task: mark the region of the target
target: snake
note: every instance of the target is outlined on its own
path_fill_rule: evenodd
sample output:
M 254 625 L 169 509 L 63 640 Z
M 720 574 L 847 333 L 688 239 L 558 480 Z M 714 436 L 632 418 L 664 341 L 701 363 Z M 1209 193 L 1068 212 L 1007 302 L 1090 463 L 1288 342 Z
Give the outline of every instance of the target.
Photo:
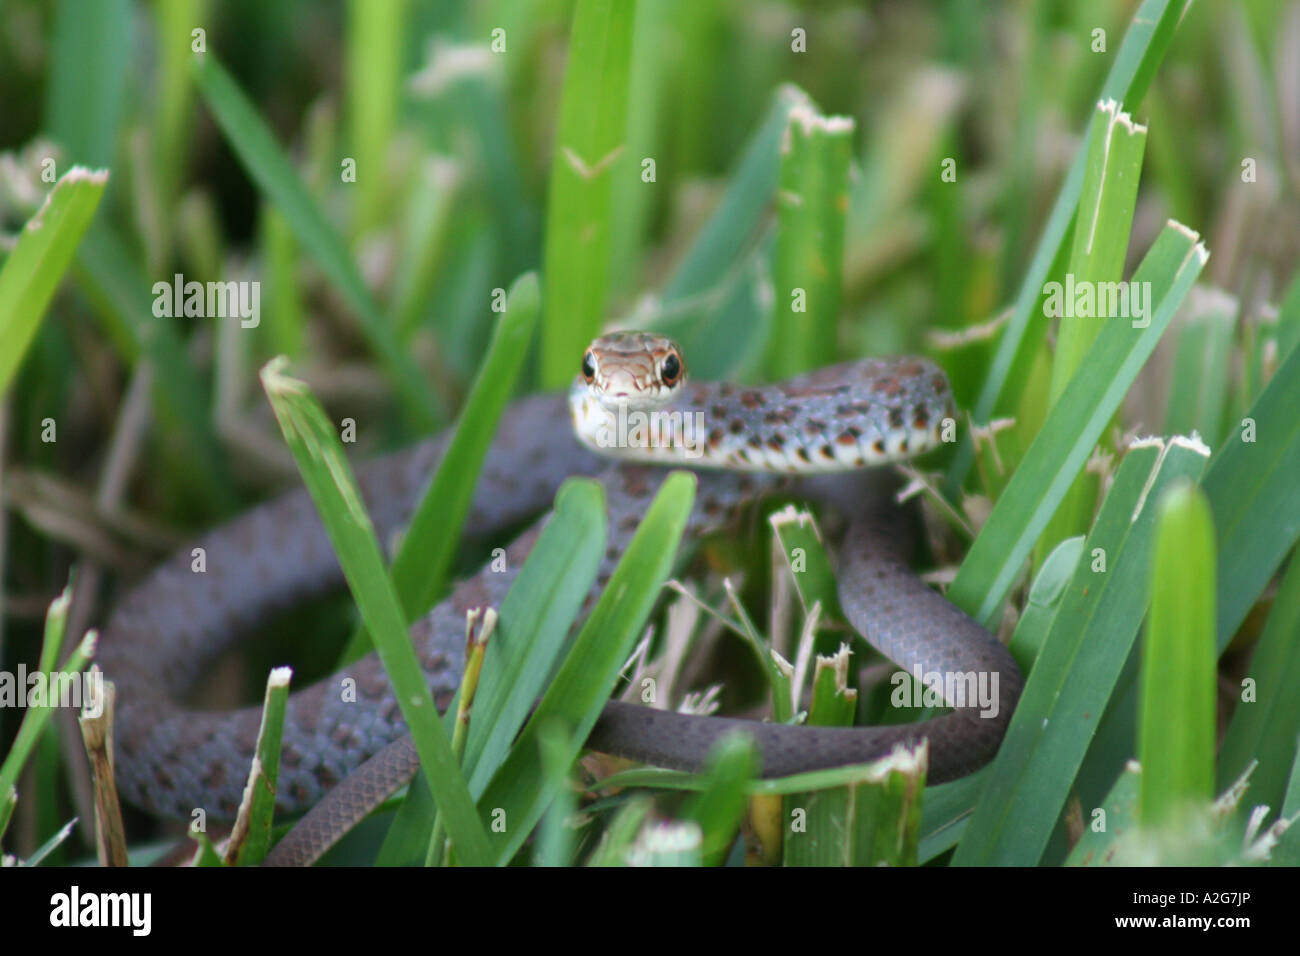
M 603 590 L 665 475 L 675 468 L 692 468 L 698 485 L 682 539 L 691 542 L 734 521 L 740 510 L 777 491 L 825 502 L 845 516 L 847 528 L 835 557 L 838 598 L 847 623 L 895 665 L 913 675 L 990 675 L 995 707 L 947 691 L 948 712 L 927 720 L 874 726 L 811 726 L 680 712 L 615 700 L 607 702 L 585 744 L 588 749 L 671 770 L 700 771 L 722 738 L 739 732 L 753 739 L 764 778 L 863 763 L 927 742 L 929 784 L 952 780 L 978 770 L 996 754 L 1024 685 L 1020 669 L 997 637 L 922 581 L 913 570 L 908 518 L 878 468 L 935 449 L 955 414 L 951 386 L 938 364 L 916 357 L 863 359 L 833 365 L 774 384 L 751 386 L 692 380 L 680 345 L 658 333 L 617 332 L 591 342 L 569 393 L 539 393 L 508 404 L 485 455 L 464 525 L 465 541 L 490 542 L 535 520 L 505 548 L 505 570 L 495 561 L 454 584 L 446 598 L 412 623 L 409 636 L 438 710 L 450 706 L 465 665 L 465 621 L 470 609 L 499 606 L 542 529 L 559 485 L 575 476 L 593 477 L 606 492 L 607 544 L 585 607 Z M 342 571 L 309 494 L 299 487 L 270 499 L 176 550 L 123 596 L 101 628 L 97 661 L 115 687 L 114 762 L 117 788 L 126 801 L 159 816 L 190 820 L 198 808 L 217 821 L 236 816 L 256 749 L 262 709 L 201 710 L 186 702 L 220 655 L 303 605 L 342 588 Z M 273 849 L 268 864 L 310 864 L 369 813 L 411 781 L 420 764 L 383 666 L 374 653 L 288 696 L 274 810 L 302 819 Z M 355 480 L 379 540 L 389 541 L 405 527 L 450 443 L 447 432 L 355 465 Z

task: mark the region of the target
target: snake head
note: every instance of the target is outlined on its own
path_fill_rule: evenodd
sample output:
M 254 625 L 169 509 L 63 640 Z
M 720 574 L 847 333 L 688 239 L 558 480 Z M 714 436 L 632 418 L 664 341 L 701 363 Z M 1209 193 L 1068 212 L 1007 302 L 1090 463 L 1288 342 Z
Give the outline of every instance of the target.
M 680 345 L 661 334 L 642 332 L 617 332 L 596 338 L 584 352 L 575 390 L 583 390 L 586 397 L 611 410 L 624 406 L 635 408 L 648 408 L 666 405 L 677 396 L 687 377 L 686 363 Z

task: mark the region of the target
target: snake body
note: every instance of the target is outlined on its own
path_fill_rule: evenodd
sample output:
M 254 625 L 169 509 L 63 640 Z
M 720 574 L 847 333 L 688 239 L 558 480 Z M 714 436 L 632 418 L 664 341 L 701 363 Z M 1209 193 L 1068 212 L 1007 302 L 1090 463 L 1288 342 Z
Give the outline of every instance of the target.
M 909 567 L 900 512 L 864 473 L 821 475 L 899 459 L 933 448 L 952 403 L 943 372 L 926 360 L 909 358 L 846 363 L 761 389 L 687 381 L 680 349 L 661 336 L 622 333 L 593 342 L 571 394 L 528 397 L 509 407 L 485 459 L 465 529 L 467 537 L 490 537 L 545 509 L 563 480 L 573 475 L 595 475 L 607 491 L 609 542 L 589 601 L 602 589 L 666 472 L 649 464 L 609 463 L 608 458 L 702 468 L 687 537 L 715 528 L 775 483 L 774 472 L 808 476 L 796 490 L 835 501 L 850 519 L 837 576 L 841 602 L 849 623 L 896 664 L 914 673 L 996 674 L 996 712 L 983 715 L 973 702 L 924 723 L 869 727 L 807 727 L 688 715 L 617 702 L 608 703 L 587 742 L 590 748 L 675 769 L 698 770 L 719 738 L 739 729 L 756 739 L 766 777 L 881 758 L 899 743 L 930 742 L 929 781 L 940 782 L 975 770 L 995 754 L 1023 685 L 1016 663 L 994 636 L 917 579 Z M 117 687 L 116 774 L 124 798 L 158 814 L 188 819 L 196 807 L 219 819 L 234 816 L 256 745 L 260 710 L 197 712 L 180 702 L 215 656 L 283 611 L 340 587 L 343 577 L 308 495 L 299 489 L 255 508 L 165 561 L 123 598 L 102 629 L 100 664 Z M 382 666 L 374 654 L 290 697 L 284 726 L 277 810 L 292 814 L 312 810 L 276 849 L 273 862 L 309 862 L 410 777 L 419 766 Z M 460 683 L 467 609 L 499 605 L 541 528 L 537 524 L 507 547 L 505 573 L 487 567 L 458 584 L 447 598 L 411 626 L 412 641 L 436 703 L 444 708 Z M 381 541 L 403 528 L 447 445 L 446 435 L 359 465 L 356 479 Z M 626 426 L 651 412 L 662 414 L 631 437 Z

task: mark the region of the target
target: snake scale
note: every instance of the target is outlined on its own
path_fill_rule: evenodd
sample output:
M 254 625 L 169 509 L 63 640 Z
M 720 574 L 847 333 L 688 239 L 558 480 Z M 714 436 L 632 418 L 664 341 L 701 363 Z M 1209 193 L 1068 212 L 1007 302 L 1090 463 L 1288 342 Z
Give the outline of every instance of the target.
M 596 476 L 606 491 L 609 539 L 591 596 L 604 586 L 667 470 L 654 463 L 701 468 L 687 538 L 717 528 L 788 475 L 798 476 L 793 492 L 830 501 L 850 519 L 836 570 L 841 605 L 850 624 L 887 657 L 910 673 L 996 674 L 996 713 L 957 700 L 951 713 L 920 723 L 867 727 L 808 727 L 682 714 L 619 702 L 608 703 L 587 742 L 589 748 L 665 767 L 697 771 L 718 739 L 738 729 L 754 737 L 766 777 L 874 760 L 901 743 L 930 742 L 929 782 L 942 782 L 976 770 L 995 754 L 1023 685 L 1016 663 L 995 637 L 919 580 L 910 569 L 903 516 L 865 466 L 896 461 L 932 448 L 953 405 L 947 380 L 935 364 L 914 358 L 849 362 L 774 385 L 746 388 L 720 383 L 687 382 L 685 358 L 674 343 L 655 334 L 617 333 L 592 343 L 571 394 L 527 397 L 509 406 L 484 461 L 465 528 L 468 538 L 489 538 L 548 508 L 561 482 L 574 475 Z M 117 688 L 115 762 L 118 787 L 128 801 L 160 815 L 188 819 L 197 807 L 217 819 L 233 817 L 240 800 L 259 731 L 259 708 L 208 713 L 181 703 L 218 655 L 278 615 L 343 585 L 342 573 L 307 492 L 296 489 L 249 511 L 166 559 L 120 601 L 101 632 L 99 663 Z M 412 776 L 419 765 L 382 667 L 374 654 L 290 696 L 284 727 L 277 812 L 307 815 L 276 848 L 269 863 L 308 863 Z M 465 612 L 474 607 L 499 605 L 541 528 L 537 523 L 507 547 L 505 572 L 486 567 L 460 583 L 409 631 L 437 706 L 445 708 L 458 686 L 464 659 Z M 381 541 L 403 528 L 448 444 L 444 435 L 356 466 L 356 479 Z M 664 412 L 632 442 L 625 426 L 650 411 Z M 355 700 L 340 692 L 346 677 L 355 679 Z M 193 549 L 203 548 L 205 570 L 196 573 Z

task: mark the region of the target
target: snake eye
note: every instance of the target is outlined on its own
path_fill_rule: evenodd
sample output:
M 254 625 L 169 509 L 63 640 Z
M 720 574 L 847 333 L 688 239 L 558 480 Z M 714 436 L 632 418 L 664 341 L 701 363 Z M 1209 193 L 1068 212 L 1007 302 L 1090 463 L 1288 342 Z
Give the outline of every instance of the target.
M 665 385 L 672 386 L 677 382 L 681 374 L 681 363 L 676 353 L 670 352 L 662 362 L 661 371 L 661 376 Z
M 581 367 L 581 371 L 588 385 L 593 381 L 595 374 L 595 361 L 592 353 L 589 349 L 583 356 Z

